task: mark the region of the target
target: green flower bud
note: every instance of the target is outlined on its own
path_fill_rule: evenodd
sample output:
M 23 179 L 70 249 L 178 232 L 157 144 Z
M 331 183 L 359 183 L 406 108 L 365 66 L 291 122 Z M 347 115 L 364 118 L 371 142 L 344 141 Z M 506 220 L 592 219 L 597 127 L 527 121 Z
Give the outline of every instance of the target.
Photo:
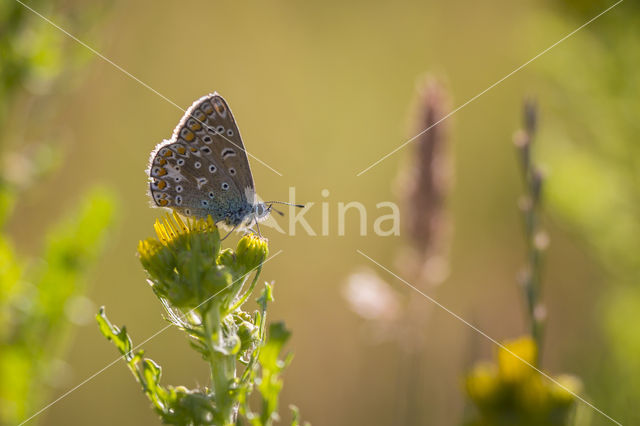
M 239 240 L 236 250 L 237 262 L 242 265 L 249 271 L 258 267 L 267 258 L 268 252 L 268 245 L 266 240 L 253 234 L 247 235 Z
M 236 258 L 234 253 L 233 250 L 229 249 L 224 249 L 226 250 L 221 251 L 219 256 L 218 257 L 217 262 L 219 265 L 223 265 L 229 267 L 233 267 L 236 263 Z
M 248 321 L 241 321 L 238 327 L 237 334 L 240 339 L 241 343 L 241 352 L 252 348 L 254 344 L 258 343 L 260 339 L 259 332 L 259 328 L 255 326 L 252 322 Z

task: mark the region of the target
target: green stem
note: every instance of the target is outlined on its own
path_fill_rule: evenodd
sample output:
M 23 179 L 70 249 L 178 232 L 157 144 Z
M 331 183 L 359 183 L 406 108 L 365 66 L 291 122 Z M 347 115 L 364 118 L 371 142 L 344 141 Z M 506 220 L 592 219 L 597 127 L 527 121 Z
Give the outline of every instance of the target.
M 530 203 L 524 212 L 525 228 L 525 236 L 527 243 L 528 269 L 528 274 L 524 283 L 524 290 L 532 337 L 536 343 L 538 350 L 538 359 L 535 360 L 539 363 L 542 350 L 543 336 L 543 323 L 538 317 L 536 311 L 541 302 L 541 267 L 542 253 L 535 243 L 536 236 L 540 230 L 540 196 L 534 195 L 533 184 L 533 165 L 529 165 L 528 169 L 530 170 L 526 178 L 526 195 L 529 199 Z
M 234 381 L 236 372 L 235 367 L 235 360 L 233 355 L 227 355 L 224 351 L 222 321 L 217 306 L 213 305 L 208 312 L 203 314 L 203 323 L 206 335 L 206 342 L 209 354 L 208 359 L 210 366 L 212 384 L 216 403 L 217 424 L 226 426 L 234 424 L 234 401 L 230 393 L 230 386 Z
M 257 268 L 252 282 L 247 290 L 237 302 L 229 308 L 228 313 L 233 312 L 239 308 L 245 303 L 248 298 L 252 293 L 257 283 L 262 267 L 262 262 Z

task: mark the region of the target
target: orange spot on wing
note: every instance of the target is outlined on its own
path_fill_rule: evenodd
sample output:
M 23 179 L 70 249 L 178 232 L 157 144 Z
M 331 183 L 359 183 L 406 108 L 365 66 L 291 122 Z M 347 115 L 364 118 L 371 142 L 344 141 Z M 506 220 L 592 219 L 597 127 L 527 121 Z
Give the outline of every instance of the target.
M 225 112 L 225 108 L 221 101 L 217 100 L 215 101 L 214 102 L 214 107 L 218 113 L 218 114 L 223 115 Z
M 208 103 L 204 103 L 201 108 L 207 115 L 211 115 L 213 112 L 214 111 L 212 106 L 207 102 Z

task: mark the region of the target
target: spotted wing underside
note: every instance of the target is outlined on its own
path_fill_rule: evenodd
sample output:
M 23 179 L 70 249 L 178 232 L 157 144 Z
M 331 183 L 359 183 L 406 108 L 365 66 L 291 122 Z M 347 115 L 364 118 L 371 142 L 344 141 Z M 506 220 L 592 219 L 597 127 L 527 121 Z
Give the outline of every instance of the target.
M 152 154 L 149 170 L 151 197 L 156 205 L 162 207 L 170 207 L 187 216 L 205 217 L 210 214 L 216 221 L 247 215 L 254 200 L 255 189 L 246 151 L 233 115 L 225 100 L 219 95 L 215 93 L 197 100 L 187 111 L 176 128 L 171 139 L 158 145 Z

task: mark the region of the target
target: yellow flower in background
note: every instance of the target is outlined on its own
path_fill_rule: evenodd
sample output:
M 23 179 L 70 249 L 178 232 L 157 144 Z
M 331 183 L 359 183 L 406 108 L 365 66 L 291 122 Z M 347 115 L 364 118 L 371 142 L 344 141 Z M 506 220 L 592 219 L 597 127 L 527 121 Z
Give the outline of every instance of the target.
M 533 374 L 538 374 L 526 363 L 537 366 L 537 355 L 538 351 L 535 343 L 532 338 L 526 336 L 510 342 L 505 343 L 504 347 L 499 347 L 497 355 L 500 378 L 506 382 L 516 382 L 524 380 Z
M 498 377 L 496 365 L 489 363 L 479 363 L 466 378 L 466 389 L 467 393 L 472 400 L 477 401 L 482 405 L 490 405 L 497 394 L 500 384 Z
M 574 395 L 581 391 L 581 383 L 575 376 L 562 375 L 552 381 L 548 380 L 532 367 L 537 367 L 538 349 L 532 337 L 526 336 L 504 343 L 504 347 L 499 348 L 496 355 L 497 363 L 478 363 L 466 377 L 465 386 L 467 395 L 477 410 L 466 424 L 476 426 L 521 426 L 554 425 L 561 426 L 570 424 L 571 416 L 576 399 Z

